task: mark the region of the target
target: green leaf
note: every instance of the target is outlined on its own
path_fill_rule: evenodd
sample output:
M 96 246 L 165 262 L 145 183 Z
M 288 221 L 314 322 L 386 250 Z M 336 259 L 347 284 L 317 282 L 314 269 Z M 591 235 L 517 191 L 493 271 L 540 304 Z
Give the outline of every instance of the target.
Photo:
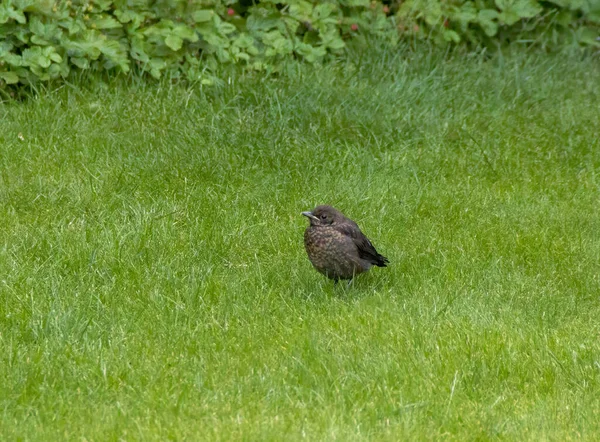
M 321 20 L 330 17 L 337 8 L 335 4 L 331 3 L 322 3 L 317 5 L 314 9 L 313 13 L 313 17 L 317 20 Z
M 60 63 L 62 62 L 62 58 L 59 53 L 53 52 L 54 53 L 50 54 L 49 58 L 56 63 Z
M 536 0 L 518 0 L 514 3 L 516 4 L 516 9 L 521 17 L 528 18 L 532 18 L 536 16 L 541 13 L 543 9 Z
M 455 43 L 460 43 L 461 39 L 458 33 L 453 30 L 447 29 L 443 31 L 443 36 L 445 41 L 451 41 Z
M 423 13 L 425 17 L 425 22 L 431 26 L 438 25 L 442 20 L 444 16 L 444 12 L 443 12 L 441 7 L 441 3 L 435 2 L 430 2 L 430 3 Z
M 41 52 L 41 47 L 37 46 L 36 47 L 28 48 L 22 51 L 22 61 L 24 66 L 28 66 L 30 67 L 39 65 L 39 61 L 44 58 Z
M 88 56 L 91 60 L 95 60 L 100 56 L 102 52 L 100 48 L 103 44 L 103 41 L 98 31 L 91 30 L 87 30 L 68 40 L 66 40 L 62 43 L 67 50 L 69 56 L 81 57 Z
M 161 72 L 166 66 L 167 65 L 165 60 L 160 58 L 154 58 L 148 63 L 148 67 L 150 71 L 150 73 L 154 78 L 159 79 L 161 76 Z
M 198 41 L 198 36 L 196 32 L 192 29 L 187 26 L 183 25 L 177 25 L 172 29 L 172 33 L 180 38 L 194 42 Z
M 36 35 L 33 35 L 31 38 L 31 42 L 35 44 L 36 45 L 45 46 L 50 44 L 51 43 L 47 40 Z
M 31 13 L 46 15 L 52 15 L 52 9 L 56 3 L 52 0 L 36 0 L 34 1 L 23 0 L 15 2 L 18 7 L 24 11 Z
M 598 47 L 600 47 L 600 41 L 598 41 L 598 30 L 583 26 L 577 30 L 576 35 L 579 42 L 583 44 Z
M 165 40 L 165 44 L 170 48 L 175 51 L 177 51 L 182 48 L 183 43 L 183 39 L 175 35 L 171 34 L 171 35 L 167 36 Z
M 466 3 L 452 15 L 452 21 L 457 22 L 464 25 L 468 25 L 470 23 L 476 22 L 478 17 L 477 11 L 475 7 L 472 3 Z M 497 14 L 495 10 L 490 10 L 493 12 Z
M 0 79 L 4 80 L 5 83 L 10 84 L 15 84 L 19 82 L 19 77 L 16 73 L 12 72 L 0 72 Z
M 22 11 L 16 10 L 14 8 L 8 1 L 2 1 L 0 4 L 0 24 L 7 23 L 11 18 L 21 24 L 25 24 L 27 21 L 25 16 Z
M 130 52 L 132 58 L 143 63 L 148 63 L 150 58 L 147 52 L 145 43 L 143 39 L 138 36 L 134 36 L 131 41 L 131 45 Z
M 227 22 L 220 22 L 217 27 L 218 27 L 219 32 L 224 35 L 228 35 L 233 33 L 237 31 L 236 27 L 232 24 Z
M 122 24 L 114 18 L 109 16 L 100 16 L 93 19 L 89 22 L 94 25 L 98 29 L 110 29 L 121 28 Z
M 536 0 L 495 0 L 496 6 L 502 11 L 499 15 L 499 21 L 510 26 L 523 18 L 532 18 L 539 14 L 543 9 Z
M 246 53 L 242 52 L 238 52 L 234 54 L 234 58 L 237 60 L 235 61 L 240 60 L 249 61 L 250 59 L 250 55 Z
M 87 29 L 87 27 L 83 22 L 83 21 L 79 19 L 76 19 L 72 20 L 67 20 L 59 22 L 60 27 L 64 29 L 68 30 L 69 36 L 72 36 L 83 30 Z
M 496 21 L 499 15 L 496 10 L 489 9 L 479 10 L 478 17 L 478 22 L 484 31 L 487 36 L 492 37 L 497 33 L 498 29 L 498 25 Z
M 510 26 L 518 22 L 521 18 L 515 11 L 511 9 L 509 9 L 502 11 L 499 15 L 499 22 L 506 25 Z
M 48 75 L 49 74 L 51 78 L 56 78 L 62 75 L 66 76 L 66 73 L 62 65 L 55 63 L 54 63 L 49 67 L 48 71 Z
M 345 43 L 341 37 L 340 37 L 339 33 L 336 28 L 333 28 L 321 34 L 321 39 L 323 46 L 324 46 L 332 50 L 337 50 L 341 49 L 345 47 Z
M 485 20 L 492 21 L 498 18 L 499 14 L 496 10 L 490 9 L 484 9 L 479 11 L 478 15 L 478 19 L 481 20 Z
M 37 57 L 37 63 L 40 67 L 47 68 L 51 65 L 51 61 L 49 57 L 42 55 L 41 55 Z
M 301 55 L 310 63 L 316 62 L 320 59 L 326 55 L 326 49 L 322 47 L 316 47 L 303 43 L 299 43 L 296 49 L 296 52 Z
M 271 47 L 266 52 L 267 56 L 278 55 L 283 55 L 292 53 L 293 49 L 293 46 L 291 41 L 283 36 L 279 31 L 275 30 L 264 34 L 262 39 L 264 44 Z
M 108 59 L 113 62 L 121 68 L 123 72 L 129 72 L 129 61 L 127 57 L 126 53 L 124 49 L 118 41 L 110 40 L 105 40 L 99 47 L 103 55 Z
M 301 0 L 293 2 L 290 6 L 289 11 L 289 15 L 294 18 L 300 21 L 308 20 L 312 18 L 313 9 L 313 5 L 307 1 Z
M 192 18 L 196 23 L 207 22 L 211 20 L 214 14 L 215 13 L 211 10 L 197 10 L 192 13 Z
M 370 0 L 344 0 L 340 2 L 340 3 L 346 6 L 353 7 L 368 7 L 370 2 L 368 1 Z
M 567 10 L 561 10 L 555 17 L 555 21 L 559 24 L 564 27 L 569 27 L 569 26 L 573 21 L 574 20 L 572 12 Z
M 240 48 L 248 48 L 254 45 L 254 39 L 249 35 L 245 33 L 244 33 L 242 34 L 241 34 L 234 40 L 233 45 Z
M 251 13 L 246 20 L 246 29 L 250 32 L 266 31 L 278 28 L 281 22 L 279 14 L 262 7 L 254 7 L 250 9 Z
M 38 35 L 40 36 L 44 36 L 45 34 L 45 26 L 37 16 L 33 16 L 30 21 L 29 24 L 29 28 L 33 33 Z
M 127 10 L 115 9 L 114 13 L 118 20 L 122 23 L 127 23 L 138 20 L 141 21 L 143 20 L 143 15 L 131 10 Z
M 81 69 L 87 69 L 90 67 L 88 59 L 84 58 L 76 57 L 71 57 L 70 60 L 72 63 Z

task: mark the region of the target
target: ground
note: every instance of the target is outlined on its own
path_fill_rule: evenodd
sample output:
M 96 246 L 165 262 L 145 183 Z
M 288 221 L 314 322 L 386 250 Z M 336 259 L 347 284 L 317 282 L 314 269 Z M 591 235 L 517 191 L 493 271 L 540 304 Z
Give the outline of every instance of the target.
M 0 106 L 0 406 L 0 430 L 5 440 L 307 440 L 492 439 L 537 440 L 595 439 L 600 431 L 600 258 L 599 165 L 600 67 L 593 57 L 523 53 L 489 56 L 396 49 L 314 67 L 294 63 L 276 75 L 223 71 L 224 84 L 211 87 L 145 82 L 136 77 L 89 81 L 81 79 L 39 91 L 25 101 Z M 335 286 L 312 268 L 303 250 L 302 235 L 307 222 L 300 212 L 330 203 L 356 221 L 391 265 L 360 276 L 351 287 Z

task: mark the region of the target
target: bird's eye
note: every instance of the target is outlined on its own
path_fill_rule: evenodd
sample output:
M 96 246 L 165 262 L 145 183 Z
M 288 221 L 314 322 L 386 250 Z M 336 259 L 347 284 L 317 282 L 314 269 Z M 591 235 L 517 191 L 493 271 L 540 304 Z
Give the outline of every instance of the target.
M 324 220 L 328 217 L 324 214 L 323 214 L 319 217 L 323 220 Z

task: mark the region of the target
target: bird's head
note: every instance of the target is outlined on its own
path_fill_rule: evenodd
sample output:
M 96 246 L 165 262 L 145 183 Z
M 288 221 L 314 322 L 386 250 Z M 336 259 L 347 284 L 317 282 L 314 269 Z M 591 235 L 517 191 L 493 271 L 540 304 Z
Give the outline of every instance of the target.
M 310 222 L 311 226 L 325 226 L 334 224 L 344 219 L 344 215 L 336 209 L 330 206 L 326 205 L 321 205 L 316 207 L 313 211 L 302 212 L 302 215 L 308 217 Z

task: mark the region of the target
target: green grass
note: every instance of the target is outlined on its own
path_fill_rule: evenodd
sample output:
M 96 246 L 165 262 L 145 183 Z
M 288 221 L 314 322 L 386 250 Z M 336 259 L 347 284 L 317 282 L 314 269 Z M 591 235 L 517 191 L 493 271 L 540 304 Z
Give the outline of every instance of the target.
M 493 57 L 385 52 L 320 68 L 292 64 L 284 75 L 268 77 L 232 72 L 223 86 L 206 89 L 167 84 L 146 85 L 135 78 L 51 89 L 23 103 L 4 104 L 0 109 L 0 428 L 2 440 L 397 440 L 401 439 L 536 440 L 596 439 L 600 431 L 600 147 L 599 143 L 600 69 L 596 59 L 545 55 Z M 357 221 L 391 265 L 359 277 L 352 288 L 336 287 L 311 268 L 301 243 L 306 221 L 299 213 L 322 203 L 332 204 Z

